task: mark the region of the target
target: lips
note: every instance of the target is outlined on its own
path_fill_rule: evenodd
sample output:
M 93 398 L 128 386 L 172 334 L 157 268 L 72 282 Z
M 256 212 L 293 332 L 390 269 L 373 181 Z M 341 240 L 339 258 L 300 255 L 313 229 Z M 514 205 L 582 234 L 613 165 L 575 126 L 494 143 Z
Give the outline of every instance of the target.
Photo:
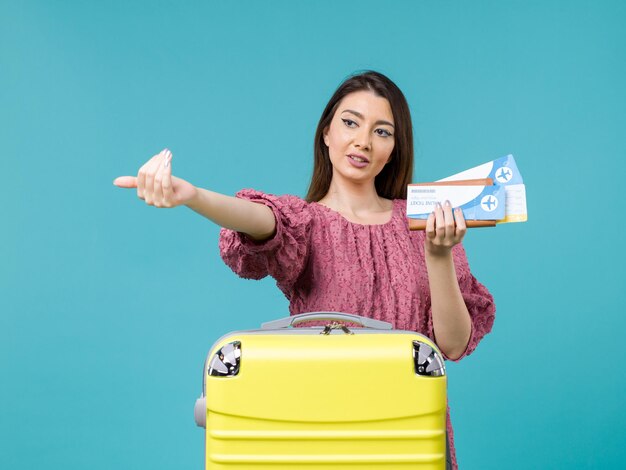
M 364 156 L 360 154 L 352 153 L 353 154 L 348 154 L 347 157 L 357 162 L 364 163 L 369 163 L 369 160 Z
M 363 156 L 358 154 L 347 154 L 346 157 L 351 165 L 356 168 L 362 168 L 366 167 L 369 163 L 369 160 Z

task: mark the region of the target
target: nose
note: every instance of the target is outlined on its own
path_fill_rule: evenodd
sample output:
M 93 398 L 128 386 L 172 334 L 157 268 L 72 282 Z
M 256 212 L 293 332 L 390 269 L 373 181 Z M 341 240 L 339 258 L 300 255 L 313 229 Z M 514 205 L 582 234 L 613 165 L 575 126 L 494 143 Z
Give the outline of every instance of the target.
M 361 128 L 356 134 L 354 138 L 354 143 L 355 147 L 362 149 L 369 149 L 371 146 L 371 136 L 369 131 L 365 128 Z

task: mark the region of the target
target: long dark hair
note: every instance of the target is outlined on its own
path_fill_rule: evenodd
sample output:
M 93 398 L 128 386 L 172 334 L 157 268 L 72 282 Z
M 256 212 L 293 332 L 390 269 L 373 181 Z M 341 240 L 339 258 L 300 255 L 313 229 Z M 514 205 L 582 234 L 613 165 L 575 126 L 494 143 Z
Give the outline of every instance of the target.
M 383 74 L 373 71 L 366 71 L 348 77 L 337 89 L 326 106 L 319 121 L 315 135 L 314 148 L 314 168 L 306 199 L 309 202 L 321 200 L 328 192 L 332 177 L 332 168 L 328 148 L 324 143 L 323 134 L 325 129 L 329 126 L 340 102 L 347 95 L 356 91 L 369 90 L 379 96 L 387 99 L 391 108 L 395 125 L 395 139 L 390 161 L 375 178 L 375 187 L 378 195 L 387 199 L 406 198 L 407 185 L 412 181 L 413 161 L 413 144 L 412 125 L 409 107 L 401 90 L 388 78 Z

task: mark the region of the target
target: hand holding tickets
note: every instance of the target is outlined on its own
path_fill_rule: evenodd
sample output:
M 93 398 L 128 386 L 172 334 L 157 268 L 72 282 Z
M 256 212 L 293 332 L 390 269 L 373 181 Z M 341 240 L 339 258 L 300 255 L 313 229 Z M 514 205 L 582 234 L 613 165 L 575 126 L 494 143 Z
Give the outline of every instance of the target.
M 448 200 L 452 206 L 461 208 L 467 227 L 494 226 L 498 223 L 522 222 L 527 220 L 525 188 L 513 156 L 509 155 L 431 183 L 410 184 L 407 193 L 407 212 L 410 230 L 426 230 L 426 220 L 438 204 Z
M 171 167 L 172 153 L 167 148 L 154 156 L 139 169 L 137 177 L 131 176 L 122 176 L 115 179 L 113 185 L 124 188 L 137 188 L 137 194 L 139 198 L 144 200 L 146 204 L 161 208 L 171 208 L 188 203 L 196 196 L 197 190 L 193 185 L 182 179 L 172 176 Z

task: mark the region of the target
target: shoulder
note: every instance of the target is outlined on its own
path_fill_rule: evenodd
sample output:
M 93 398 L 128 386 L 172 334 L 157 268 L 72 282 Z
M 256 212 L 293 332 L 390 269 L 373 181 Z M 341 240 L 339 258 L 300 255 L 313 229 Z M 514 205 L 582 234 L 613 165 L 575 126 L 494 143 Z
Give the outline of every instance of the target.
M 277 195 L 249 188 L 246 188 L 239 191 L 235 194 L 235 197 L 248 200 L 255 202 L 265 203 L 268 205 L 276 205 L 286 207 L 291 207 L 304 209 L 310 205 L 303 199 L 294 195 Z
M 397 207 L 406 208 L 406 199 L 392 199 L 391 202 L 394 208 Z

